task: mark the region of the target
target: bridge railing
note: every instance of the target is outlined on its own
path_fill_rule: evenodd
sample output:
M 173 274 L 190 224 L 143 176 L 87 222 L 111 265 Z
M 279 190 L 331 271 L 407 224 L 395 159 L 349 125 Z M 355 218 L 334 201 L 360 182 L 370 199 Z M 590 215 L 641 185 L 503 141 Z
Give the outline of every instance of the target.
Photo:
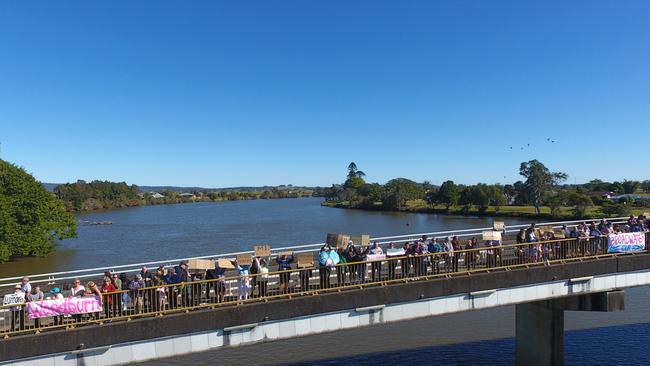
M 146 262 L 98 267 L 85 269 L 36 274 L 24 275 L 29 277 L 32 284 L 47 284 L 51 285 L 67 283 L 74 279 L 100 279 L 105 272 L 134 274 L 140 271 L 143 266 L 154 268 L 160 266 L 167 268 L 173 267 L 181 261 L 192 259 L 232 258 L 240 254 L 253 254 L 253 250 L 184 258 L 180 258 Z M 478 236 L 484 231 L 493 229 L 491 227 L 416 233 L 390 236 L 372 237 L 370 241 L 377 241 L 383 245 L 392 242 L 396 244 L 408 242 L 419 239 L 423 234 L 432 237 L 456 236 L 463 238 Z M 298 253 L 317 252 L 324 243 L 314 243 L 287 247 L 273 248 L 270 259 L 275 259 L 278 253 L 286 251 L 292 251 Z M 572 226 L 590 220 L 572 220 L 563 221 L 535 223 L 539 226 L 549 226 L 557 229 L 564 225 Z M 14 276 L 12 277 L 0 278 L 0 289 L 12 287 L 25 276 Z M 520 225 L 508 225 L 505 230 L 506 234 L 516 233 L 519 229 L 529 227 L 528 223 Z M 614 223 L 624 223 L 627 218 L 623 217 L 607 218 L 607 220 Z
M 0 337 L 6 337 L 55 329 L 66 329 L 107 322 L 124 321 L 136 318 L 162 316 L 173 313 L 225 306 L 236 306 L 240 304 L 351 289 L 361 289 L 365 287 L 425 280 L 477 272 L 566 263 L 570 261 L 592 259 L 621 255 L 634 255 L 635 253 L 607 253 L 607 237 L 573 238 L 522 244 L 499 245 L 445 252 L 392 257 L 371 261 L 341 263 L 331 267 L 318 266 L 251 275 L 226 277 L 182 283 L 174 283 L 87 296 L 76 298 L 69 297 L 58 300 L 46 300 L 0 307 Z M 646 231 L 645 238 L 647 249 L 650 236 Z

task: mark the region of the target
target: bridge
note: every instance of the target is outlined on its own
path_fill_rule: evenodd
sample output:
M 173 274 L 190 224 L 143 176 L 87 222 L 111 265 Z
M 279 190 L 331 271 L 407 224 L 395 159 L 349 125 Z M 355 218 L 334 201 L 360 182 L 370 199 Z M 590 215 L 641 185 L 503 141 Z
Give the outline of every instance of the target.
M 311 266 L 242 277 L 230 271 L 225 278 L 206 279 L 184 283 L 162 284 L 135 290 L 116 291 L 103 296 L 102 308 L 90 307 L 82 314 L 47 316 L 47 301 L 3 306 L 0 311 L 0 365 L 120 365 L 195 352 L 431 316 L 516 304 L 516 361 L 522 365 L 559 365 L 563 363 L 564 310 L 613 312 L 624 308 L 624 288 L 650 284 L 650 256 L 647 251 L 649 236 L 647 232 L 636 233 L 643 241 L 643 249 L 631 252 L 611 253 L 609 237 L 552 238 L 541 242 L 513 244 L 513 235 L 526 225 L 505 227 L 503 240 L 494 246 L 456 250 L 452 257 L 447 253 L 428 253 L 414 256 L 400 255 L 352 263 L 341 263 L 329 269 Z M 171 267 L 182 259 L 29 276 L 32 282 L 48 289 L 65 285 L 75 278 L 100 281 L 105 271 L 135 273 L 144 265 Z M 371 238 L 383 246 L 393 243 L 397 246 L 420 239 L 423 234 L 433 238 L 456 236 L 460 238 L 480 237 L 492 227 L 462 230 Z M 293 254 L 318 252 L 323 243 L 273 249 L 270 258 L 290 250 Z M 244 299 L 237 283 L 253 278 L 266 286 Z M 557 231 L 565 224 L 571 226 L 579 222 L 568 221 L 540 224 L 547 231 Z M 0 288 L 11 289 L 22 277 L 0 279 Z M 88 296 L 59 302 L 99 301 L 98 297 Z M 250 252 L 206 256 L 198 258 L 230 258 Z M 610 222 L 623 223 L 624 218 L 611 218 Z

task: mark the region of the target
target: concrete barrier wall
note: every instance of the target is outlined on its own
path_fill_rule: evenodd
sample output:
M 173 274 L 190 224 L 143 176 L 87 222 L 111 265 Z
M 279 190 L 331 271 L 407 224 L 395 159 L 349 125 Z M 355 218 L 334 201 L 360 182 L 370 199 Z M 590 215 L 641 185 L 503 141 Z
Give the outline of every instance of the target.
M 3 366 L 71 366 L 120 365 L 225 347 L 229 347 L 354 328 L 384 323 L 465 311 L 485 309 L 493 307 L 609 290 L 646 285 L 650 285 L 650 270 L 646 269 L 637 271 L 581 277 L 513 287 L 489 289 L 460 294 L 392 304 L 380 304 L 366 307 L 273 321 L 267 321 L 193 333 L 118 344 L 91 349 L 60 353 L 10 361 L 0 363 Z

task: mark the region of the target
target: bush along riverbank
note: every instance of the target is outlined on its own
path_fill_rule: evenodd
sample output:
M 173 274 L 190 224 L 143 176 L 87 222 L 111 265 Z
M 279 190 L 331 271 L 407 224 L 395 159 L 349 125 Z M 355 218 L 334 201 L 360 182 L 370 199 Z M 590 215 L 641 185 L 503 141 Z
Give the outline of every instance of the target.
M 349 165 L 347 177 L 343 185 L 334 185 L 324 192 L 325 201 L 324 206 L 340 208 L 387 211 L 446 214 L 453 215 L 517 217 L 535 219 L 586 219 L 618 216 L 639 215 L 650 211 L 650 181 L 627 181 L 610 183 L 595 179 L 587 183 L 570 185 L 560 184 L 569 177 L 566 173 L 552 172 L 537 160 L 520 163 L 519 173 L 526 180 L 504 185 L 479 183 L 474 185 L 457 184 L 450 180 L 443 182 L 440 186 L 434 185 L 427 181 L 420 183 L 404 178 L 392 179 L 385 184 L 365 183 L 365 173 L 359 170 L 354 162 Z

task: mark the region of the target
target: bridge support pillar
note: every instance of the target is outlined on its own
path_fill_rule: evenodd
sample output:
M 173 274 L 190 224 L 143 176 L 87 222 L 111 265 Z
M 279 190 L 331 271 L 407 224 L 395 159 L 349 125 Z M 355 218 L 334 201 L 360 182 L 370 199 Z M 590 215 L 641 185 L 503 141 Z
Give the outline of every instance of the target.
M 603 312 L 623 310 L 624 306 L 624 291 L 611 291 L 535 302 L 516 305 L 516 347 L 515 356 L 517 365 L 537 366 L 556 365 L 563 365 L 564 359 L 564 311 L 599 311 Z

